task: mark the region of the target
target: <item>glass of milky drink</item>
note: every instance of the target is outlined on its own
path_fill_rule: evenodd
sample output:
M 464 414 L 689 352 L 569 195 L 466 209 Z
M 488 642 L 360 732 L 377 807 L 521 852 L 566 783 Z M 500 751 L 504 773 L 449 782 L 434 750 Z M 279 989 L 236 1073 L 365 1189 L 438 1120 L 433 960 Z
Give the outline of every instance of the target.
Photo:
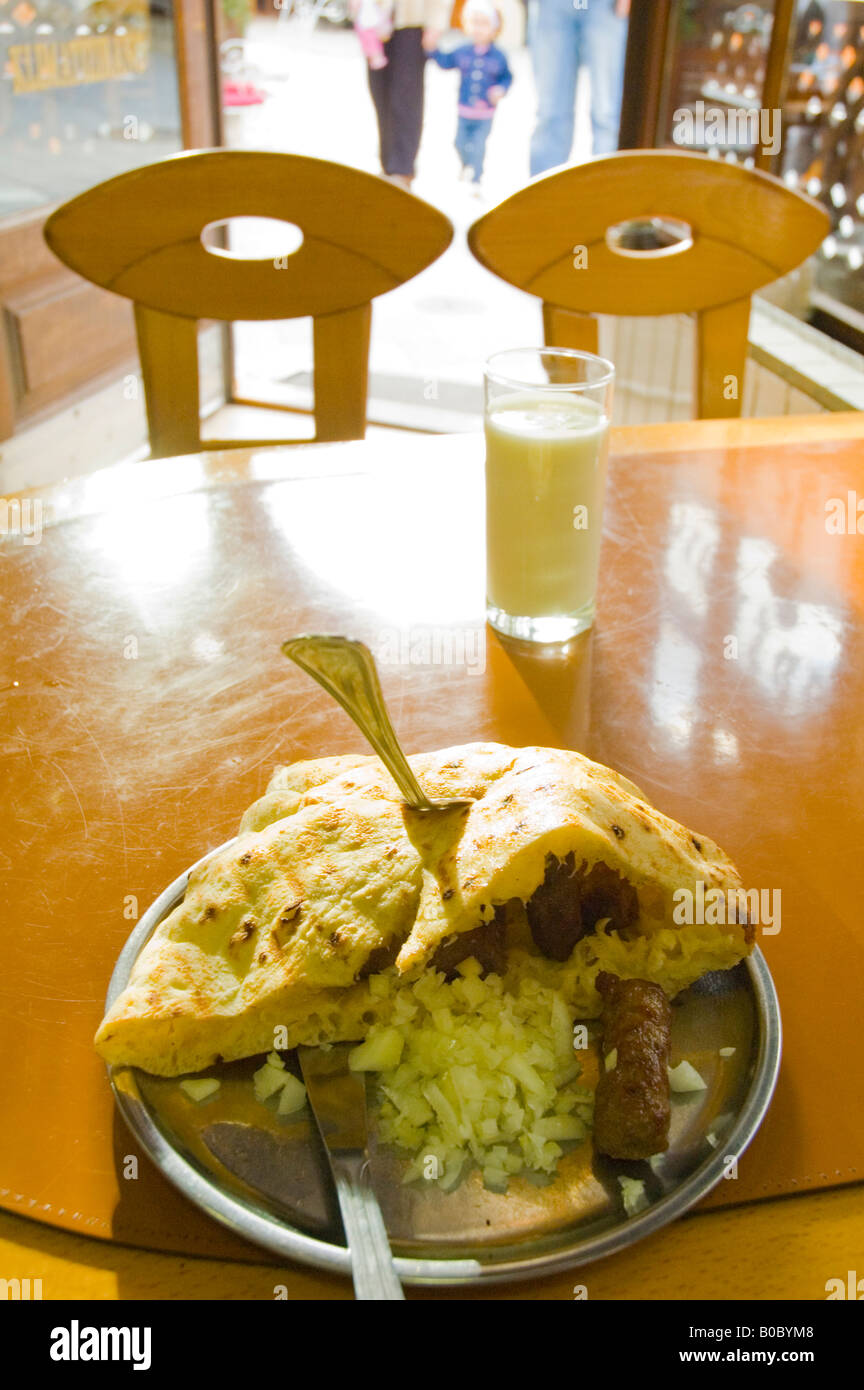
M 590 353 L 566 349 L 535 348 L 505 351 L 490 357 L 485 369 L 485 396 L 487 545 L 487 618 L 493 627 L 508 636 L 539 642 L 564 642 L 591 627 L 594 619 L 614 370 L 611 363 Z

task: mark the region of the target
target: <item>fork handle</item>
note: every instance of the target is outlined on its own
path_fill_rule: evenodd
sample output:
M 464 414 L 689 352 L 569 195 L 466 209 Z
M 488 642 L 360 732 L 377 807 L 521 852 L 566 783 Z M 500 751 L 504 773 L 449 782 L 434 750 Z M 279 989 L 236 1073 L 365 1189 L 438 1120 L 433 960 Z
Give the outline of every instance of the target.
M 404 1301 L 405 1296 L 393 1263 L 392 1253 L 379 1204 L 369 1181 L 368 1164 L 365 1158 L 353 1161 L 330 1156 L 340 1209 L 350 1252 L 355 1296 L 358 1301 Z
M 404 755 L 388 715 L 372 655 L 365 643 L 339 635 L 307 635 L 282 642 L 281 651 L 309 674 L 343 707 L 375 750 L 389 771 L 408 806 L 420 810 L 430 810 L 434 807 L 423 791 Z

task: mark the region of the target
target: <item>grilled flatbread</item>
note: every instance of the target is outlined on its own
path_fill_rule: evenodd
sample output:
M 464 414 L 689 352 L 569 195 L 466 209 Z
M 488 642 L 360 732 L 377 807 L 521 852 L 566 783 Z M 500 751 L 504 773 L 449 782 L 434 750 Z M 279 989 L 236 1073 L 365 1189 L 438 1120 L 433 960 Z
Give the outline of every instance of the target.
M 709 970 L 729 968 L 751 949 L 747 923 L 674 925 L 675 890 L 737 892 L 741 883 L 729 858 L 708 837 L 694 834 L 651 807 L 637 787 L 611 770 L 570 751 L 473 743 L 409 759 L 430 797 L 473 799 L 472 808 L 424 816 L 407 810 L 380 760 L 363 754 L 304 762 L 276 770 L 265 795 L 244 814 L 238 839 L 192 875 L 184 901 L 156 930 L 135 963 L 129 985 L 110 1009 L 95 1038 L 104 1059 L 171 1076 L 270 1050 L 278 1027 L 281 1047 L 360 1038 L 392 1003 L 393 991 L 376 990 L 374 977 L 383 971 L 411 980 L 428 967 L 450 971 L 469 954 L 500 973 L 531 974 L 561 989 L 580 1017 L 598 1016 L 602 1004 L 594 983 L 600 971 L 657 982 L 672 996 Z

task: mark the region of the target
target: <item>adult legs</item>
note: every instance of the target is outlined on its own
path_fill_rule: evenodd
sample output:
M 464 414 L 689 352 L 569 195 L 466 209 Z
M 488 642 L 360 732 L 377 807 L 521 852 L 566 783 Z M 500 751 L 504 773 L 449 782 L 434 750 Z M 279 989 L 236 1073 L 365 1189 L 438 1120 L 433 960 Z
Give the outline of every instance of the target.
M 580 56 L 580 44 L 586 10 L 576 8 L 573 0 L 534 0 L 529 20 L 530 39 L 537 94 L 537 118 L 531 142 L 530 171 L 532 176 L 568 161 L 573 143 L 576 85 Z
M 367 65 L 368 82 L 371 96 L 375 108 L 379 135 L 379 155 L 382 171 L 387 172 L 391 154 L 390 90 L 392 78 L 392 66 L 389 60 L 390 39 L 384 46 L 384 51 L 388 58 L 388 64 L 382 68 L 374 69 Z
M 378 120 L 381 162 L 385 174 L 413 178 L 416 157 L 422 131 L 425 61 L 426 56 L 422 46 L 422 30 L 419 26 L 395 30 L 383 47 L 388 60 L 387 67 L 375 70 L 369 69 L 369 85 Z
M 615 14 L 615 0 L 591 0 L 585 15 L 584 37 L 585 59 L 590 71 L 591 85 L 591 118 L 594 155 L 617 151 L 618 145 L 628 27 L 628 19 Z

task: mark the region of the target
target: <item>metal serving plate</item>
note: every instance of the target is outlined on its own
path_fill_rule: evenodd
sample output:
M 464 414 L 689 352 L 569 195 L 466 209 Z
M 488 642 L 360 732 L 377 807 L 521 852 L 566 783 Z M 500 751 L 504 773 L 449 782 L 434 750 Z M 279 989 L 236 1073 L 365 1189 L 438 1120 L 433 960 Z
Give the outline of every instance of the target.
M 486 1191 L 476 1170 L 448 1194 L 429 1183 L 401 1184 L 401 1161 L 390 1151 L 373 1149 L 371 1168 L 402 1281 L 419 1284 L 482 1284 L 549 1274 L 614 1253 L 651 1234 L 689 1209 L 730 1173 L 759 1126 L 771 1100 L 780 1064 L 781 1024 L 775 988 L 763 956 L 758 950 L 735 969 L 707 976 L 677 998 L 673 1006 L 672 1063 L 687 1057 L 707 1082 L 706 1090 L 673 1097 L 669 1150 L 652 1164 L 616 1162 L 594 1155 L 590 1139 L 571 1148 L 560 1161 L 555 1179 L 540 1185 L 521 1175 L 511 1180 L 506 1195 Z M 191 1102 L 174 1079 L 154 1077 L 134 1068 L 109 1068 L 111 1081 L 123 1118 L 158 1168 L 193 1202 L 226 1227 L 282 1257 L 348 1276 L 350 1264 L 319 1138 L 308 1109 L 284 1118 L 254 1099 L 250 1078 L 260 1058 L 208 1068 L 207 1075 L 221 1076 L 221 1089 L 205 1103 Z M 107 1000 L 109 1007 L 127 983 L 133 963 L 150 934 L 184 897 L 191 868 L 175 880 L 148 909 L 127 941 L 113 973 Z M 618 1176 L 642 1178 L 651 1205 L 636 1216 L 626 1216 Z M 587 1081 L 596 1073 L 596 1054 L 588 1052 L 583 1070 Z M 732 1057 L 720 1058 L 719 1048 L 734 1047 Z

